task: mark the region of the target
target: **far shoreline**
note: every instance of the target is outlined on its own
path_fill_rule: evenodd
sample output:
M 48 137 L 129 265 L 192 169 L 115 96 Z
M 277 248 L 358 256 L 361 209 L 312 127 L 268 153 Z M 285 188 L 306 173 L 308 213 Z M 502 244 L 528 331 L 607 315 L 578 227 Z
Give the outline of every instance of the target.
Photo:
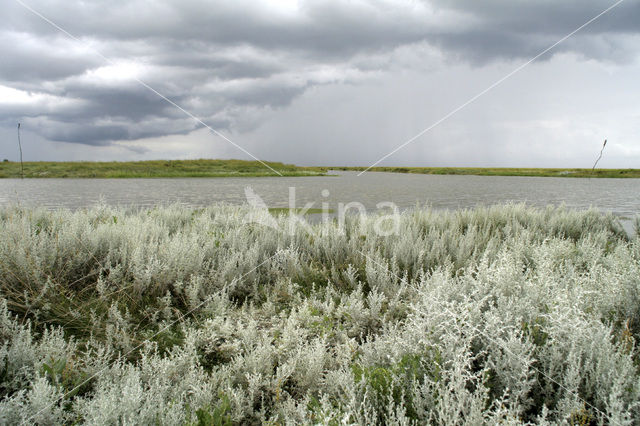
M 126 162 L 103 162 L 81 161 L 57 162 L 25 162 L 21 165 L 18 161 L 0 161 L 0 178 L 96 178 L 217 178 L 240 177 L 299 177 L 330 176 L 329 171 L 376 172 L 440 175 L 510 176 L 583 178 L 640 178 L 640 169 L 602 169 L 568 168 L 494 168 L 472 167 L 393 167 L 321 166 L 307 167 L 277 162 L 264 162 L 256 161 L 200 159 L 196 160 L 157 160 Z M 281 175 L 276 174 L 273 170 L 278 171 Z
M 20 162 L 4 161 L 0 163 L 0 178 L 84 178 L 88 179 L 95 178 L 212 178 L 239 177 L 288 177 L 325 176 L 328 168 L 318 167 L 302 167 L 279 162 L 234 160 L 198 159 L 196 160 L 158 160 L 123 162 L 112 161 L 108 162 L 77 161 L 61 162 L 24 162 L 21 167 Z
M 545 177 L 582 178 L 640 178 L 640 169 L 594 169 L 596 170 L 581 168 L 493 168 L 471 167 L 374 167 L 369 169 L 366 167 L 350 167 L 328 167 L 329 170 L 360 172 L 380 172 L 410 174 L 447 175 L 499 176 Z

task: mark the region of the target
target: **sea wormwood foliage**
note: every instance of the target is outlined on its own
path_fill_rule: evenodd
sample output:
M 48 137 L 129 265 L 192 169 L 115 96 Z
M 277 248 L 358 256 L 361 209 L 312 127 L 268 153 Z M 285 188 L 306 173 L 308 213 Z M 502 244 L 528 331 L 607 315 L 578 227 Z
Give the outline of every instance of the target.
M 633 424 L 640 416 L 640 378 L 637 340 L 640 335 L 640 249 L 636 240 L 628 238 L 613 217 L 593 211 L 578 212 L 560 208 L 534 209 L 519 204 L 446 212 L 420 208 L 402 214 L 399 235 L 380 237 L 374 231 L 375 217 L 350 217 L 343 229 L 334 223 L 318 224 L 291 234 L 254 224 L 243 224 L 247 209 L 225 205 L 195 210 L 174 206 L 145 210 L 99 207 L 75 212 L 6 207 L 0 211 L 0 423 L 75 424 L 278 424 L 317 423 L 342 424 L 527 424 Z

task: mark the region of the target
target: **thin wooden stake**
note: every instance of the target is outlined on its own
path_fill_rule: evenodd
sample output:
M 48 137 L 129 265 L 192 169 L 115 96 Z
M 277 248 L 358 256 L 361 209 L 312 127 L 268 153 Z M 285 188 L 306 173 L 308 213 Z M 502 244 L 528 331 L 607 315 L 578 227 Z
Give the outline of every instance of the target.
M 601 150 L 598 158 L 595 162 L 592 168 L 592 174 L 593 174 L 595 167 L 599 161 L 602 157 L 603 151 L 607 143 L 607 140 L 605 139 Z
M 17 127 L 18 131 L 18 135 L 19 149 L 20 154 L 21 172 L 21 179 L 24 179 L 24 175 L 23 160 L 21 143 L 20 136 L 20 128 L 21 126 L 19 122 Z

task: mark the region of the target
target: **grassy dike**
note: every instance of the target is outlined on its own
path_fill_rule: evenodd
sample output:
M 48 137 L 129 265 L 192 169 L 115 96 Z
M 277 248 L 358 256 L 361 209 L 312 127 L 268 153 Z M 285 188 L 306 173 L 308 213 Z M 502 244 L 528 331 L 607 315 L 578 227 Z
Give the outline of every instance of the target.
M 228 160 L 215 160 L 202 159 L 198 160 L 164 160 L 129 162 L 24 162 L 24 178 L 160 178 L 183 177 L 249 177 L 278 176 L 258 161 Z M 316 176 L 326 174 L 326 168 L 316 167 L 303 167 L 277 162 L 265 162 L 271 167 L 279 172 L 284 176 Z M 21 166 L 19 162 L 0 162 L 0 178 L 21 178 Z
M 0 208 L 0 424 L 126 424 L 201 425 L 252 424 L 511 424 L 633 424 L 640 416 L 640 244 L 623 232 L 615 218 L 590 211 L 508 205 L 457 211 L 411 210 L 398 217 L 396 234 L 380 236 L 378 216 L 349 217 L 342 226 L 337 221 L 290 228 L 286 214 L 274 215 L 275 228 L 246 222 L 249 208 L 221 204 L 197 210 L 175 206 L 132 210 L 101 205 L 81 211 L 31 209 L 17 206 Z
M 640 178 L 640 169 L 594 169 L 596 170 L 575 168 L 571 169 L 537 168 L 475 168 L 453 167 L 373 167 L 367 172 L 386 172 L 443 175 L 467 175 L 490 176 L 521 176 L 544 177 L 565 177 L 588 178 Z M 332 170 L 355 171 L 361 171 L 366 170 L 366 167 L 331 167 Z

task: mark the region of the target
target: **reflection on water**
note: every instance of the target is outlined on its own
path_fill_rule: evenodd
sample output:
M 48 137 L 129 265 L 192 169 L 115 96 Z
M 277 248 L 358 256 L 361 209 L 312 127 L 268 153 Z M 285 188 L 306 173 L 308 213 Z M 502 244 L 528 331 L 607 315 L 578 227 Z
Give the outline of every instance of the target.
M 604 179 L 426 175 L 370 172 L 358 177 L 355 172 L 338 172 L 335 176 L 315 177 L 266 178 L 81 179 L 0 179 L 0 205 L 16 203 L 51 208 L 66 207 L 74 209 L 90 206 L 102 200 L 106 204 L 146 207 L 175 203 L 191 206 L 203 206 L 218 202 L 245 203 L 244 187 L 249 186 L 271 207 L 288 207 L 290 192 L 289 187 L 295 187 L 295 196 L 298 208 L 314 201 L 314 208 L 322 207 L 321 203 L 327 203 L 329 208 L 337 209 L 338 203 L 360 202 L 370 211 L 376 210 L 376 204 L 385 201 L 392 201 L 402 209 L 425 203 L 435 208 L 462 208 L 516 201 L 539 206 L 564 204 L 569 207 L 583 209 L 591 206 L 629 219 L 640 213 L 640 179 Z

